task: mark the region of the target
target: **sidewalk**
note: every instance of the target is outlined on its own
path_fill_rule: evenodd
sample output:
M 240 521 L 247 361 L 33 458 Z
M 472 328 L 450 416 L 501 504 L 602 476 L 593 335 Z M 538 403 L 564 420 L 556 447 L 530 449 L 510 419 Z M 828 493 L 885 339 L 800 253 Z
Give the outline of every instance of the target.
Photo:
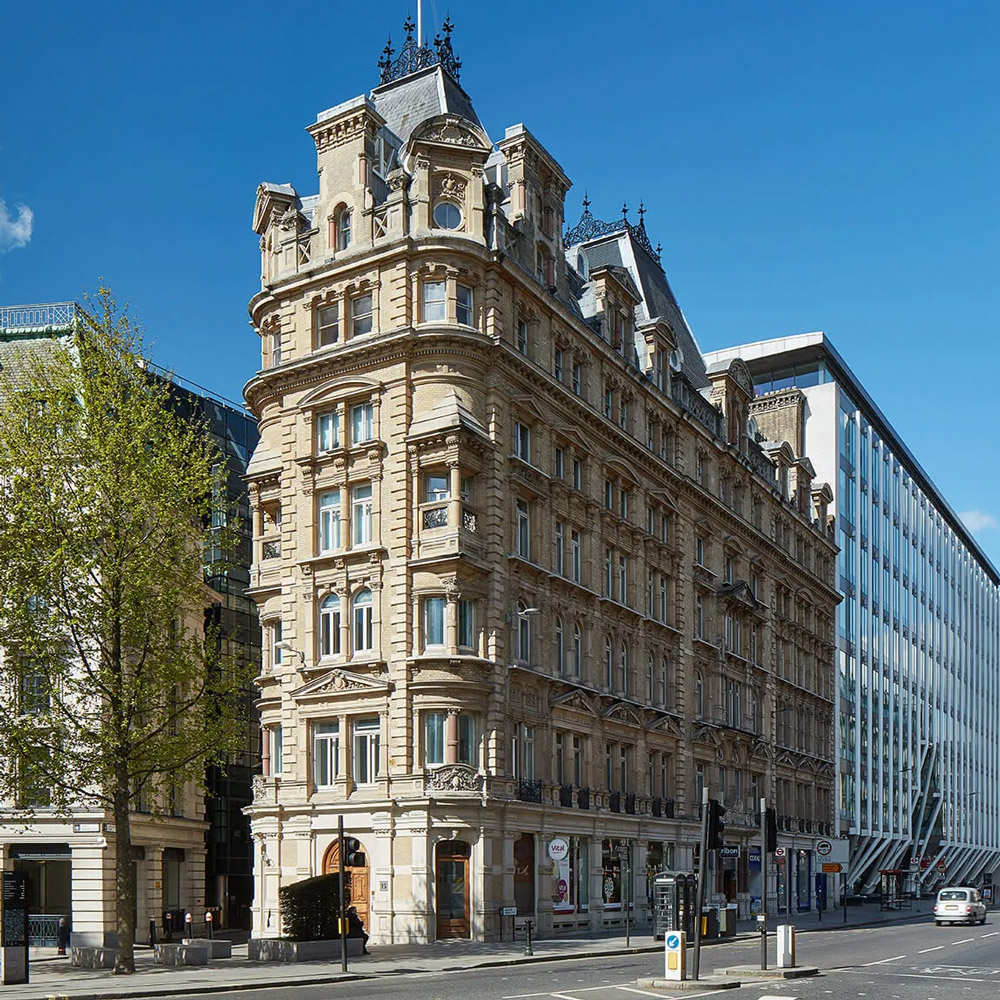
M 523 937 L 514 942 L 481 943 L 466 941 L 442 941 L 431 944 L 375 946 L 370 956 L 351 958 L 346 976 L 340 972 L 339 961 L 286 964 L 248 962 L 246 944 L 234 945 L 233 958 L 201 967 L 177 968 L 153 965 L 149 948 L 136 948 L 136 975 L 119 978 L 107 970 L 84 970 L 71 967 L 67 958 L 55 958 L 54 949 L 39 949 L 32 955 L 31 984 L 0 988 L 0 1000 L 46 1000 L 63 997 L 78 1000 L 116 1000 L 143 997 L 169 997 L 177 994 L 260 988 L 282 985 L 333 983 L 345 979 L 360 979 L 404 973 L 464 970 L 537 962 L 662 951 L 663 943 L 653 941 L 647 927 L 633 933 L 627 948 L 624 934 L 579 935 L 533 941 L 534 956 L 525 956 Z M 844 925 L 842 910 L 825 913 L 821 922 L 815 914 L 793 914 L 792 922 L 800 933 L 928 917 L 932 901 L 925 901 L 925 908 L 881 913 L 876 904 L 848 908 L 848 923 Z M 756 940 L 756 922 L 743 921 L 738 926 L 737 939 Z M 772 929 L 785 920 L 784 916 L 768 920 Z

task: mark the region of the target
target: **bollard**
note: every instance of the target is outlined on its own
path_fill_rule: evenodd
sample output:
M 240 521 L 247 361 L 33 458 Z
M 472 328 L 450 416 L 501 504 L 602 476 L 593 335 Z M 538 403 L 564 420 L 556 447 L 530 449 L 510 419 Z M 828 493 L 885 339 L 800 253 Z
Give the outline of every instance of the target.
M 205 914 L 206 932 L 208 938 L 212 940 L 214 936 L 213 929 L 213 915 L 211 910 L 207 910 Z
M 664 974 L 664 979 L 682 981 L 687 979 L 686 966 L 686 934 L 682 931 L 666 931 L 664 937 L 664 951 L 665 955 Z
M 767 962 L 767 919 L 766 914 L 758 914 L 756 919 L 758 932 L 760 933 L 760 969 L 766 971 L 768 967 Z
M 186 911 L 184 916 L 185 932 L 188 938 L 193 938 L 193 917 L 190 911 Z
M 67 946 L 69 939 L 69 934 L 68 923 L 65 917 L 60 917 L 58 923 L 58 947 L 57 954 L 61 956 L 65 956 L 67 952 Z
M 531 934 L 532 922 L 530 919 L 525 921 L 526 943 L 524 953 L 527 956 L 533 956 L 533 953 L 531 941 Z
M 150 918 L 149 925 L 149 948 L 154 949 L 156 942 L 156 923 L 155 918 Z
M 777 929 L 777 968 L 795 968 L 795 928 L 791 925 L 780 925 Z

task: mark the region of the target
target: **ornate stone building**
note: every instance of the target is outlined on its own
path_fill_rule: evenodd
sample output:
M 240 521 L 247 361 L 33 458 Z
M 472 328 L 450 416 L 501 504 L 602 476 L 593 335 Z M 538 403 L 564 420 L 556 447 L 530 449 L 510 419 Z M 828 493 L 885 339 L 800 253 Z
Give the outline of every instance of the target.
M 834 547 L 827 525 L 828 487 L 816 484 L 796 442 L 766 442 L 748 413 L 754 385 L 740 360 L 706 369 L 641 221 L 601 224 L 589 212 L 567 233 L 563 201 L 571 182 L 555 159 L 522 124 L 492 142 L 462 87 L 447 28 L 435 51 L 409 37 L 398 59 L 387 47 L 378 88 L 321 113 L 308 130 L 316 145 L 320 191 L 305 197 L 289 185 L 261 184 L 253 217 L 262 252 L 262 286 L 249 308 L 262 343 L 262 368 L 245 389 L 262 435 L 248 473 L 256 528 L 252 584 L 266 638 L 260 686 L 265 765 L 250 812 L 256 844 L 255 934 L 280 934 L 279 886 L 335 867 L 337 820 L 361 841 L 366 863 L 353 872 L 351 893 L 376 942 L 499 936 L 506 906 L 544 933 L 619 925 L 630 899 L 643 923 L 654 872 L 694 865 L 702 786 L 726 801 L 734 858 L 714 859 L 709 895 L 749 901 L 760 889 L 754 830 L 758 797 L 779 795 L 788 820 L 787 847 L 804 849 L 791 881 L 800 901 L 810 901 L 809 845 L 832 832 Z

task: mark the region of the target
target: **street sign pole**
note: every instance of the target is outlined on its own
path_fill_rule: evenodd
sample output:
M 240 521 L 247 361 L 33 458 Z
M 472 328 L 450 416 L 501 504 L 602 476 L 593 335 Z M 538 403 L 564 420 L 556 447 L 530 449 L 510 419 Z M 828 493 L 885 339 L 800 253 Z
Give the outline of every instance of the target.
M 761 797 L 760 802 L 760 831 L 761 845 L 760 849 L 761 879 L 761 914 L 762 920 L 760 930 L 760 970 L 767 970 L 767 846 L 766 823 L 766 798 Z
M 703 788 L 702 805 L 702 816 L 700 850 L 700 868 L 696 891 L 696 895 L 694 928 L 695 934 L 693 960 L 693 979 L 698 981 L 700 969 L 700 953 L 703 904 L 708 867 L 707 858 L 707 839 L 708 835 L 709 791 L 707 785 Z
M 348 971 L 347 952 L 347 925 L 345 907 L 345 846 L 343 817 L 341 814 L 338 818 L 339 895 L 340 936 L 341 940 L 341 967 L 343 972 Z

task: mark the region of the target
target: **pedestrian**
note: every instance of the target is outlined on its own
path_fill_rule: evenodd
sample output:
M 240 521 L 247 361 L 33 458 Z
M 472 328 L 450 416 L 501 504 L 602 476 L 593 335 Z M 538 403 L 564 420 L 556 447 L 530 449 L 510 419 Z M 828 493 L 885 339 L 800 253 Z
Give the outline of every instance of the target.
M 358 913 L 356 906 L 350 906 L 347 912 L 347 936 L 350 938 L 361 937 L 363 940 L 363 954 L 368 955 L 367 943 L 369 936 L 366 931 Z

